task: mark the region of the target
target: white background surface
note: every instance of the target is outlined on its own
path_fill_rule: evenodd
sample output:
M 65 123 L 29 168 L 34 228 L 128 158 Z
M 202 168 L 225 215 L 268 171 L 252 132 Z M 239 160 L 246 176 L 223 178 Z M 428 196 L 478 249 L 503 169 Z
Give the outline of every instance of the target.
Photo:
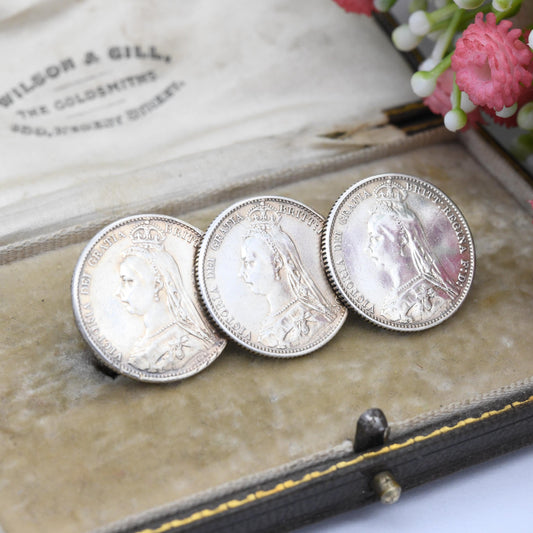
M 523 533 L 533 533 L 533 447 L 530 446 L 404 492 L 397 503 L 389 506 L 378 503 L 328 519 L 319 523 L 299 529 L 297 533 L 348 533 L 369 532 L 420 533 L 469 532 L 498 533 L 502 532 Z

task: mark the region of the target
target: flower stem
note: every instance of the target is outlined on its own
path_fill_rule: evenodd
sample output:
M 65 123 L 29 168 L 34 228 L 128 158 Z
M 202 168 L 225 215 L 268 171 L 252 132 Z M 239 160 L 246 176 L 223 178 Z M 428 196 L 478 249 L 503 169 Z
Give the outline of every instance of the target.
M 462 31 L 474 20 L 475 16 L 479 11 L 485 14 L 492 11 L 490 4 L 487 4 L 474 11 L 475 10 L 462 10 L 461 19 L 458 26 L 458 31 Z M 448 20 L 444 20 L 432 27 L 432 31 L 441 31 L 445 30 L 448 26 Z
M 450 18 L 455 12 L 460 10 L 457 5 L 453 2 L 452 2 L 428 14 L 429 17 L 433 25 L 437 24 L 446 20 Z
M 431 75 L 437 78 L 439 76 L 451 66 L 451 60 L 453 53 L 454 52 L 451 52 L 438 63 L 430 72 Z
M 446 30 L 438 39 L 432 52 L 431 56 L 436 60 L 440 60 L 444 55 L 449 48 L 459 25 L 461 21 L 463 10 L 457 9 L 453 15 L 450 21 Z
M 456 109 L 460 108 L 461 98 L 461 92 L 458 86 L 454 74 L 454 78 L 453 85 L 451 95 L 451 101 L 452 109 Z

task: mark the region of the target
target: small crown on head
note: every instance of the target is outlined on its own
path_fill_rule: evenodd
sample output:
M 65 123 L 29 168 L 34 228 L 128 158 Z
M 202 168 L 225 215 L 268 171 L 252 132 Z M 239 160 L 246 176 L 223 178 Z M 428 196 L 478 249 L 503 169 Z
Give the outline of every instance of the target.
M 387 181 L 382 185 L 375 189 L 374 194 L 378 201 L 403 202 L 407 196 L 407 192 L 404 187 L 397 183 L 393 183 L 391 179 L 387 179 Z
M 248 214 L 248 218 L 251 220 L 251 224 L 254 229 L 258 229 L 264 231 L 266 231 L 275 225 L 279 222 L 279 217 L 277 213 L 271 208 L 265 204 L 265 203 L 262 199 L 259 204 L 251 209 Z
M 135 245 L 147 248 L 150 247 L 161 247 L 165 237 L 159 228 L 147 221 L 135 227 L 130 234 L 130 238 Z

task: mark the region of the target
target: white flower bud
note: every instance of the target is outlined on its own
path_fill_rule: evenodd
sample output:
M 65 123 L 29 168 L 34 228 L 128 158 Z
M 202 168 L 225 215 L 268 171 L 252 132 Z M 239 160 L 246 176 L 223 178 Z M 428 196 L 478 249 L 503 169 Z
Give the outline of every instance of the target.
M 533 48 L 533 31 L 531 32 L 530 33 L 528 39 L 528 45 L 532 50 Z
M 470 99 L 468 94 L 464 92 L 461 92 L 460 108 L 466 113 L 469 113 L 475 110 L 477 107 Z
M 533 130 L 533 102 L 530 102 L 521 107 L 518 113 L 517 118 L 517 122 L 519 127 L 526 130 Z
M 444 117 L 444 123 L 446 128 L 451 131 L 454 132 L 459 130 L 466 126 L 467 122 L 467 117 L 465 112 L 459 109 L 453 109 L 448 111 Z
M 507 10 L 511 7 L 512 3 L 512 0 L 493 0 L 492 2 L 492 6 L 495 11 L 503 12 Z
M 410 29 L 412 33 L 418 36 L 425 36 L 431 29 L 431 22 L 427 13 L 423 10 L 419 10 L 411 14 L 408 20 L 409 29 Z
M 391 37 L 394 44 L 400 51 L 408 51 L 412 50 L 417 47 L 422 38 L 412 33 L 407 24 L 402 24 L 397 27 L 392 33 Z
M 475 9 L 479 7 L 483 4 L 485 0 L 454 0 L 455 4 L 459 7 L 465 9 Z
M 509 107 L 503 107 L 500 111 L 496 111 L 495 113 L 497 117 L 504 118 L 508 118 L 512 116 L 516 113 L 517 108 L 517 104 L 516 103 Z
M 413 91 L 417 96 L 422 97 L 426 97 L 432 94 L 436 87 L 436 76 L 432 75 L 428 72 L 419 71 L 414 74 L 411 78 L 411 86 Z

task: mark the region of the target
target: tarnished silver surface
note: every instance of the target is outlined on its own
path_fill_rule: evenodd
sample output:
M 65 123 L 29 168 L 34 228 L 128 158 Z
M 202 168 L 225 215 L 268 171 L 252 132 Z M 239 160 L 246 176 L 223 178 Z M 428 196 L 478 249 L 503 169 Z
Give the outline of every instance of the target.
M 197 265 L 197 274 L 201 295 L 209 312 L 221 328 L 238 343 L 258 353 L 278 357 L 291 357 L 306 354 L 322 346 L 331 339 L 342 325 L 348 312 L 340 303 L 330 286 L 321 264 L 320 251 L 320 236 L 324 222 L 323 217 L 305 205 L 290 199 L 270 196 L 253 198 L 234 204 L 219 215 L 208 228 L 199 250 Z
M 328 217 L 323 237 L 323 257 L 330 280 L 345 302 L 365 317 L 378 325 L 397 330 L 422 330 L 441 323 L 457 310 L 467 295 L 474 276 L 475 260 L 473 240 L 465 219 L 452 201 L 440 190 L 421 179 L 405 175 L 385 174 L 368 178 L 352 186 L 337 200 Z
M 79 330 L 101 361 L 118 372 L 143 381 L 162 382 L 177 380 L 193 375 L 207 367 L 223 350 L 225 342 L 215 331 L 204 316 L 195 287 L 194 260 L 201 233 L 195 228 L 177 219 L 160 215 L 141 215 L 122 219 L 106 227 L 93 238 L 81 254 L 75 269 L 72 284 L 73 307 Z

